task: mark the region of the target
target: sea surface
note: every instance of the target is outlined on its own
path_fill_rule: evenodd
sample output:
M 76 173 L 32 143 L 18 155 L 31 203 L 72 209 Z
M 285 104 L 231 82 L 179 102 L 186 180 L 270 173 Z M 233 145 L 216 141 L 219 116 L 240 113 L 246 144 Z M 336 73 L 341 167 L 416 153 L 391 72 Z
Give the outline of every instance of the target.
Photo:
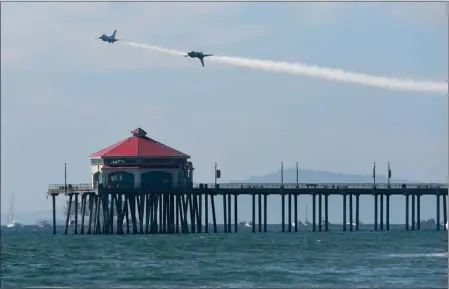
M 59 235 L 51 235 L 51 228 L 40 229 L 33 226 L 17 229 L 1 228 L 1 288 L 196 288 L 448 288 L 447 231 L 405 231 L 402 227 L 388 232 L 375 232 L 368 230 L 357 232 L 313 232 L 302 230 L 296 233 L 280 233 L 280 226 L 269 226 L 269 233 L 251 233 L 251 229 L 243 228 L 236 234 L 130 235 L 119 236 L 79 235 L 62 235 L 63 227 L 58 227 Z

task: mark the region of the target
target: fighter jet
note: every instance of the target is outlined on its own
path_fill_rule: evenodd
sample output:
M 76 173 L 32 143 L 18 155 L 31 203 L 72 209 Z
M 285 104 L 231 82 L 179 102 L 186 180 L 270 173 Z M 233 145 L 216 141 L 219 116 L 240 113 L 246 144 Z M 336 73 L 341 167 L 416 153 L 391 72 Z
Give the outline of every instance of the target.
M 121 39 L 116 39 L 115 37 L 117 30 L 113 30 L 115 31 L 113 32 L 112 36 L 108 36 L 104 34 L 97 38 L 100 39 L 105 42 L 113 43 L 120 40 Z
M 188 52 L 186 56 L 185 54 L 185 57 L 196 58 L 198 58 L 200 60 L 203 67 L 205 66 L 204 63 L 204 58 L 209 56 L 213 56 L 213 54 L 203 54 L 203 52 L 202 52 L 190 51 L 192 52 Z

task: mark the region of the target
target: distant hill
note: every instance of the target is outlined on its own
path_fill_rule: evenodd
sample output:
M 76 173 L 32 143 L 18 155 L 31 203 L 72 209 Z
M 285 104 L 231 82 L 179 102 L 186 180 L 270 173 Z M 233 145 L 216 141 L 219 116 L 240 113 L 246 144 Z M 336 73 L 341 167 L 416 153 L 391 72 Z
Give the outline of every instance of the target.
M 302 183 L 372 183 L 373 181 L 372 175 L 345 174 L 326 171 L 299 169 L 299 182 Z M 247 180 L 239 181 L 231 181 L 230 183 L 281 183 L 281 169 L 280 171 L 261 176 L 253 176 Z M 284 183 L 296 183 L 296 169 L 284 169 Z M 388 181 L 387 176 L 383 175 L 376 175 L 376 182 L 381 183 L 385 183 Z M 393 183 L 397 183 L 412 182 L 402 179 L 393 179 L 389 180 Z

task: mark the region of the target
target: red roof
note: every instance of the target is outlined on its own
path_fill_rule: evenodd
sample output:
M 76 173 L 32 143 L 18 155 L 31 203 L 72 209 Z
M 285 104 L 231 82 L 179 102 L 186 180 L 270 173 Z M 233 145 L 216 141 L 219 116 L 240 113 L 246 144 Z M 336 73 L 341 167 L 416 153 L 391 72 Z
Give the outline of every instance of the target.
M 115 144 L 97 152 L 89 156 L 89 158 L 116 157 L 168 157 L 170 158 L 174 157 L 179 158 L 189 158 L 191 157 L 157 141 L 146 136 L 147 133 L 141 128 L 138 128 L 131 132 L 132 136 Z

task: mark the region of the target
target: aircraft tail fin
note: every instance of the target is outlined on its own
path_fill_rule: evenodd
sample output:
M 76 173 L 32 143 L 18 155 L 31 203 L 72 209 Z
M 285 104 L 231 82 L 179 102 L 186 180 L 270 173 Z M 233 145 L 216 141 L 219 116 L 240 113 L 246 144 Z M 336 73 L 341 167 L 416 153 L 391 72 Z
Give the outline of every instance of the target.
M 117 30 L 114 30 L 113 35 L 112 33 L 112 38 L 115 38 Z

